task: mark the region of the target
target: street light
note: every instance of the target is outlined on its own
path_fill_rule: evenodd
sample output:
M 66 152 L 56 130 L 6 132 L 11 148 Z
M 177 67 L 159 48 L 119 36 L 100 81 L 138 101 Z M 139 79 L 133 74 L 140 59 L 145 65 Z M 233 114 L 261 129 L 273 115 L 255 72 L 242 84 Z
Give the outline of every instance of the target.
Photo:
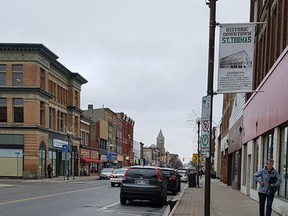
M 197 130 L 198 139 L 197 142 L 197 155 L 198 153 L 197 162 L 197 186 L 199 189 L 199 168 L 200 164 L 199 166 L 200 156 L 200 151 L 199 147 L 200 143 L 200 135 L 199 137 L 200 132 L 200 128 L 201 118 L 199 117 L 196 118 Z
M 72 140 L 75 136 L 73 132 L 69 131 L 66 132 L 66 133 L 68 144 L 68 152 L 70 153 L 71 163 L 71 168 L 74 167 L 74 163 L 73 165 L 74 160 L 74 158 L 72 162 L 72 142 L 71 142 Z M 70 170 L 73 172 L 73 180 L 75 180 L 75 167 L 74 170 Z M 67 176 L 67 180 L 69 180 L 69 165 L 68 167 Z M 66 163 L 67 158 L 65 156 L 65 165 Z

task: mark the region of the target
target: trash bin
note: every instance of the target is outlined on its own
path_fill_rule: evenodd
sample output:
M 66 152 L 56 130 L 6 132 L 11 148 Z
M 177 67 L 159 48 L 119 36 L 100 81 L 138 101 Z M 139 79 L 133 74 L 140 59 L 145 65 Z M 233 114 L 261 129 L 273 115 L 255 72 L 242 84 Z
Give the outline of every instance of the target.
M 196 173 L 190 173 L 188 177 L 189 188 L 190 187 L 196 187 Z

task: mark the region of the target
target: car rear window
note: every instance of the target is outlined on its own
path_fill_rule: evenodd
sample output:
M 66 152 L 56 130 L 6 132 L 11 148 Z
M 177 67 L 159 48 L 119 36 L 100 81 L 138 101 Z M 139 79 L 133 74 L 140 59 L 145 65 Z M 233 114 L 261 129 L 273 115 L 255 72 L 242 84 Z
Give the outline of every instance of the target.
M 155 177 L 155 178 L 157 177 L 156 172 L 156 170 L 154 169 L 130 169 L 127 174 L 127 177 L 135 178 L 139 178 L 150 179 Z
M 162 173 L 165 175 L 174 175 L 173 171 L 171 170 L 162 170 Z

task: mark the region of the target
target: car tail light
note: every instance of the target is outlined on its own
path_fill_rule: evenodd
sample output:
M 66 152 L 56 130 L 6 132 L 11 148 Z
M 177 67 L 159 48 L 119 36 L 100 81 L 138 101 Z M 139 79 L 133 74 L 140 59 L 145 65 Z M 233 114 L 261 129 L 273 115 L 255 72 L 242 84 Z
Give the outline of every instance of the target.
M 128 168 L 123 177 L 123 180 L 126 180 L 128 173 L 130 169 L 131 168 Z
M 176 181 L 177 180 L 176 176 L 173 176 L 169 178 L 169 181 Z
M 156 169 L 157 180 L 158 182 L 162 182 L 162 180 L 158 169 Z
M 114 178 L 113 174 L 109 176 L 111 177 L 109 178 Z

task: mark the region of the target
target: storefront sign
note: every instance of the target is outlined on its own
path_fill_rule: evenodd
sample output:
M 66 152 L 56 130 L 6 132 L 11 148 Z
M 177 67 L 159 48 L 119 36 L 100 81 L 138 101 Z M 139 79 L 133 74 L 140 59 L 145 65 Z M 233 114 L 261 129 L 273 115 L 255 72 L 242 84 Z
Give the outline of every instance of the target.
M 53 147 L 62 148 L 63 145 L 67 145 L 68 147 L 68 141 L 56 139 L 53 139 Z

